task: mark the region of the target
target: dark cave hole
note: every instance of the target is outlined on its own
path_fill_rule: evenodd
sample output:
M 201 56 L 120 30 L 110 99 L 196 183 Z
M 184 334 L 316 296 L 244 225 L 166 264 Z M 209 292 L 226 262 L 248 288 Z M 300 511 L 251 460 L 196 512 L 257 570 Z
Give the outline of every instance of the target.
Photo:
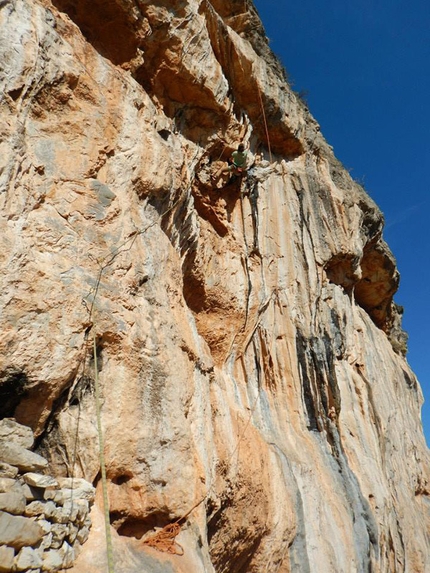
M 172 518 L 167 512 L 157 511 L 145 517 L 138 517 L 127 515 L 123 512 L 112 512 L 110 515 L 110 522 L 117 531 L 119 535 L 127 537 L 132 537 L 140 540 L 146 533 L 150 532 L 156 528 L 162 528 L 172 522 Z
M 25 397 L 27 393 L 28 379 L 25 373 L 19 370 L 9 369 L 0 374 L 0 419 L 14 416 L 15 411 L 21 400 Z

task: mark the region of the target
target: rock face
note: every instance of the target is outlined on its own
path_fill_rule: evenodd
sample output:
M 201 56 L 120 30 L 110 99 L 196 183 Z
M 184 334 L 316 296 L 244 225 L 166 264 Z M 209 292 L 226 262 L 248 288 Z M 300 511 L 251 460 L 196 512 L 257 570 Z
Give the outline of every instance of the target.
M 34 455 L 49 460 L 49 476 L 83 478 L 98 487 L 91 534 L 70 571 L 90 573 L 106 571 L 96 410 L 101 407 L 115 572 L 296 573 L 429 572 L 429 456 L 420 425 L 421 390 L 406 361 L 406 337 L 400 326 L 401 310 L 393 301 L 399 278 L 394 259 L 382 237 L 383 217 L 375 204 L 341 166 L 305 106 L 287 86 L 282 68 L 270 51 L 251 1 L 49 0 L 0 1 L 0 223 L 1 261 L 0 414 L 32 428 L 37 438 Z M 230 182 L 210 178 L 241 140 L 249 147 L 249 176 Z M 145 544 L 159 528 L 179 521 L 172 545 Z M 28 549 L 19 556 L 18 566 L 38 569 L 38 560 Z M 97 402 L 94 388 L 97 380 L 102 391 Z M 5 560 L 14 557 L 9 549 L 2 549 Z M 14 473 L 12 461 L 3 468 Z

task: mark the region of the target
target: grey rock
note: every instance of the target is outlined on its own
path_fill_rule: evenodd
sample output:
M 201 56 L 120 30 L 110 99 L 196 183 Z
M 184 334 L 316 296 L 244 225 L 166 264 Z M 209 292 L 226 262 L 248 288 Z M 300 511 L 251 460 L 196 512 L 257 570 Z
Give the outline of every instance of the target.
M 49 490 L 44 490 L 37 488 L 32 487 L 25 483 L 22 483 L 21 487 L 23 493 L 27 500 L 28 501 L 38 500 L 42 500 L 44 497 L 44 492 L 47 491 L 51 491 Z
M 103 206 L 108 207 L 115 198 L 116 196 L 115 194 L 106 184 L 102 183 L 96 179 L 91 181 L 91 187 L 97 192 L 100 202 Z
M 43 496 L 45 500 L 50 500 L 54 501 L 57 505 L 63 505 L 63 504 L 65 500 L 65 495 L 63 490 L 61 489 L 54 490 L 52 489 L 46 489 L 44 492 Z
M 78 557 L 82 550 L 82 546 L 78 543 L 80 542 L 75 541 L 73 545 L 73 548 L 75 552 L 75 560 Z
M 19 516 L 14 516 L 0 510 L 0 545 L 8 545 L 17 549 L 19 549 L 24 546 L 33 546 L 39 542 L 43 536 L 43 529 L 39 524 L 31 519 Z
M 67 539 L 70 544 L 74 543 L 77 537 L 77 535 L 79 531 L 79 527 L 73 524 L 74 523 L 69 523 L 67 526 Z
M 64 493 L 65 497 L 70 497 L 84 499 L 88 500 L 89 502 L 93 502 L 95 497 L 95 489 L 92 484 L 85 480 L 81 478 L 59 478 L 58 482 Z
M 75 557 L 75 550 L 65 541 L 62 546 L 58 549 L 52 549 L 43 553 L 43 560 L 42 571 L 54 571 L 65 568 L 70 568 L 73 564 Z
M 69 516 L 69 517 L 68 521 L 73 522 L 77 520 L 79 512 L 80 507 L 78 502 L 82 500 L 73 500 L 71 501 L 69 500 L 64 503 L 63 508 L 63 512 L 64 514 Z
M 12 569 L 15 553 L 14 549 L 12 547 L 8 547 L 4 545 L 0 545 L 0 572 L 10 572 Z
M 52 548 L 56 549 L 60 548 L 65 538 L 69 531 L 68 525 L 56 523 L 52 525 L 51 534 L 52 532 Z
M 52 517 L 55 513 L 57 509 L 54 503 L 51 501 L 35 500 L 27 505 L 25 509 L 25 516 L 36 516 L 43 515 L 48 518 Z
M 84 526 L 89 527 L 87 528 L 91 528 L 92 523 L 91 520 L 90 516 L 88 514 L 84 521 Z
M 80 529 L 77 535 L 77 540 L 81 545 L 85 543 L 87 540 L 88 539 L 90 530 L 88 526 L 84 526 L 84 527 Z
M 15 467 L 7 463 L 2 461 L 1 463 L 0 461 L 0 478 L 14 478 L 17 476 L 18 472 L 18 468 Z
M 58 488 L 58 481 L 53 478 L 49 476 L 39 474 L 30 472 L 23 475 L 22 478 L 26 484 L 30 486 L 44 489 L 51 488 L 51 489 Z
M 63 491 L 66 499 L 80 499 L 85 500 L 92 504 L 95 498 L 95 488 L 91 487 L 81 488 L 82 487 L 72 490 L 64 489 Z
M 42 566 L 42 571 L 57 571 L 63 568 L 63 563 L 62 556 L 58 550 L 54 549 L 49 550 L 44 552 L 42 557 L 43 561 Z
M 42 528 L 44 532 L 44 534 L 47 534 L 51 532 L 52 527 L 52 523 L 44 519 L 38 519 L 37 522 Z
M 42 560 L 41 556 L 40 551 L 34 549 L 30 547 L 23 547 L 16 557 L 15 559 L 14 568 L 17 571 L 24 571 L 33 570 L 42 566 Z
M 73 547 L 71 547 L 71 545 L 66 542 L 64 542 L 62 548 L 61 546 L 60 553 L 62 554 L 63 558 L 63 564 L 64 568 L 70 568 L 73 564 L 74 559 L 75 561 L 75 551 Z
M 56 523 L 65 524 L 71 521 L 75 521 L 77 514 L 77 508 L 67 508 L 65 509 L 61 507 L 57 507 L 52 515 L 52 520 Z
M 0 493 L 3 493 L 12 491 L 16 487 L 17 483 L 17 481 L 11 478 L 7 478 L 4 477 L 0 478 Z
M 86 508 L 86 512 L 88 512 L 89 504 L 94 498 L 93 492 L 87 488 L 86 489 L 80 488 L 75 489 L 70 489 L 48 490 L 44 491 L 44 499 L 54 501 L 58 505 L 76 504 L 80 507 L 82 512 L 83 508 Z
M 23 494 L 12 491 L 4 493 L 0 493 L 0 510 L 16 515 L 23 515 L 26 505 L 26 500 Z
M 45 504 L 44 502 L 39 500 L 35 500 L 28 504 L 25 509 L 25 515 L 30 517 L 41 516 L 39 515 L 44 515 Z
M 51 544 L 50 548 L 53 549 L 58 549 L 60 548 L 62 544 L 62 540 L 56 539 L 53 537 L 52 536 Z
M 52 523 L 46 519 L 40 518 L 37 521 L 37 522 L 40 526 L 43 529 L 44 533 L 48 533 L 51 531 L 52 527 Z
M 21 446 L 10 443 L 0 442 L 0 458 L 7 463 L 17 467 L 20 471 L 39 471 L 43 470 L 47 467 L 48 463 L 44 458 L 33 452 L 27 450 Z
M 44 536 L 41 543 L 40 543 L 39 547 L 42 551 L 50 549 L 52 544 L 53 537 L 52 533 L 49 533 L 45 535 Z
M 76 504 L 78 509 L 76 521 L 80 524 L 84 524 L 86 520 L 89 513 L 89 504 L 87 500 L 79 499 L 81 500 L 77 500 Z
M 34 439 L 33 431 L 28 427 L 20 424 L 11 418 L 6 418 L 0 421 L 0 441 L 12 443 L 22 447 L 29 450 L 33 445 Z

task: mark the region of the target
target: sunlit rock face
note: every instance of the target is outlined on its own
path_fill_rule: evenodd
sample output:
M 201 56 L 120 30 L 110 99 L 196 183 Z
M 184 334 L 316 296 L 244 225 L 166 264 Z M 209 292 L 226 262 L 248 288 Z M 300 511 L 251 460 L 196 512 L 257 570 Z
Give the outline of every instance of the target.
M 82 477 L 98 486 L 91 535 L 70 571 L 90 573 L 106 571 L 95 391 L 96 369 L 99 382 L 115 572 L 300 573 L 429 572 L 429 458 L 420 424 L 421 390 L 405 359 L 406 339 L 393 298 L 399 279 L 394 259 L 382 237 L 383 217 L 375 204 L 340 165 L 308 110 L 287 85 L 282 68 L 271 53 L 251 1 L 47 0 L 0 1 L 0 170 L 1 314 L 0 413 L 34 429 L 38 451 L 49 461 L 49 475 Z M 248 146 L 249 175 L 231 182 L 211 178 L 241 140 Z M 181 519 L 175 555 L 146 546 L 144 540 L 159 528 Z

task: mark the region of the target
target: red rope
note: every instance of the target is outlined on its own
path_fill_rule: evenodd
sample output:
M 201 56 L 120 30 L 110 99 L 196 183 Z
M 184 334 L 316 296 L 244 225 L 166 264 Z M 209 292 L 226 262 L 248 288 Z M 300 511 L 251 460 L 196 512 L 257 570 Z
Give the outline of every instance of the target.
M 176 538 L 182 529 L 178 522 L 169 524 L 162 528 L 162 529 L 146 540 L 143 543 L 159 551 L 181 556 L 184 554 L 184 550 L 182 546 L 176 542 Z

